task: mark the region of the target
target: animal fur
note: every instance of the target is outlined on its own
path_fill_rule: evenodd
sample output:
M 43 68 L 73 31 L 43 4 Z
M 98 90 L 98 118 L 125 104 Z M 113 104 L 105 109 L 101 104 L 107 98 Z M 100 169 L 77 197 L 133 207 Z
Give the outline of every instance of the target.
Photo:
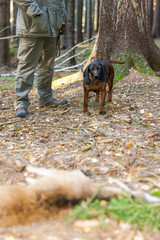
M 33 221 L 41 218 L 49 214 L 51 207 L 53 212 L 57 210 L 54 208 L 59 202 L 66 201 L 76 201 L 90 197 L 99 189 L 99 185 L 94 183 L 87 177 L 81 172 L 77 170 L 71 171 L 66 171 L 51 169 L 38 168 L 34 168 L 30 167 L 27 171 L 43 176 L 35 182 L 33 179 L 26 179 L 31 185 L 23 187 L 15 186 L 0 186 L 0 226 L 7 226 L 20 223 L 22 224 L 28 221 Z M 107 190 L 101 189 L 98 194 L 98 198 L 109 198 L 116 195 L 120 193 L 119 188 L 117 194 L 111 187 Z
M 147 202 L 160 202 L 160 198 L 150 195 L 140 190 L 136 191 L 131 189 L 127 186 L 119 181 L 115 179 L 114 181 L 119 187 L 107 186 L 101 186 L 93 182 L 81 172 L 77 170 L 71 171 L 67 171 L 51 169 L 27 167 L 28 172 L 30 172 L 42 177 L 37 180 L 29 178 L 27 178 L 27 182 L 30 182 L 29 186 L 20 187 L 18 186 L 0 186 L 0 227 L 4 227 L 19 224 L 23 224 L 28 222 L 37 221 L 42 218 L 46 217 L 47 219 L 51 216 L 56 215 L 60 203 L 77 201 L 83 199 L 85 199 L 92 196 L 96 193 L 97 198 L 109 200 L 112 197 L 116 197 L 123 194 L 123 189 L 133 196 L 138 197 Z

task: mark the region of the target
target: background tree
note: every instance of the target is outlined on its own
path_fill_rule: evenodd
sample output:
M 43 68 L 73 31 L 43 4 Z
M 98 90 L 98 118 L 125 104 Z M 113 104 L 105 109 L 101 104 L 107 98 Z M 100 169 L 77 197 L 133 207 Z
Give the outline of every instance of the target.
M 160 38 L 160 0 L 156 0 L 156 6 L 154 14 L 153 21 L 152 32 L 153 38 Z
M 87 0 L 86 3 L 87 14 L 86 18 L 87 16 L 86 23 L 86 29 L 87 37 L 88 39 L 92 37 L 93 22 L 92 21 L 92 0 Z
M 97 7 L 96 11 L 97 17 L 96 27 L 96 31 L 98 31 L 99 25 L 99 16 L 100 4 L 100 0 L 97 0 Z
M 0 36 L 1 38 L 5 36 L 5 37 L 9 35 L 9 4 L 9 0 L 0 0 Z M 0 49 L 1 53 L 0 58 L 0 67 L 7 66 L 9 65 L 10 61 L 9 41 L 10 40 L 3 39 L 5 40 L 0 40 Z
M 61 45 L 62 49 L 66 49 L 67 48 L 66 37 L 67 36 L 63 35 L 61 37 Z M 67 0 L 65 0 L 65 3 L 67 9 Z
M 125 64 L 120 66 L 115 65 L 123 75 L 127 75 L 130 68 L 134 67 L 142 72 L 150 71 L 152 67 L 153 71 L 160 71 L 160 50 L 155 44 L 151 34 L 148 13 L 148 0 L 110 0 L 102 0 L 100 8 L 100 20 L 99 29 L 95 44 L 92 52 L 89 59 L 88 63 L 94 60 L 113 59 L 121 60 L 125 61 Z
M 72 48 L 75 44 L 75 20 L 74 22 L 75 16 L 75 0 L 68 0 L 67 3 L 67 35 L 66 33 L 67 37 L 67 41 L 69 46 L 67 47 Z M 75 65 L 76 63 L 75 57 L 74 59 L 73 57 L 70 61 L 70 62 L 71 65 Z M 71 55 L 74 55 L 74 51 L 73 52 L 72 50 Z
M 148 10 L 149 16 L 150 26 L 152 30 L 153 18 L 153 0 L 148 0 Z
M 10 22 L 10 31 L 11 35 L 16 35 L 16 22 L 17 14 L 18 6 L 12 1 L 14 0 L 10 0 L 10 7 L 11 5 L 10 14 L 10 19 L 11 17 Z
M 83 0 L 76 0 L 76 42 L 79 43 L 83 41 L 82 26 L 83 10 Z

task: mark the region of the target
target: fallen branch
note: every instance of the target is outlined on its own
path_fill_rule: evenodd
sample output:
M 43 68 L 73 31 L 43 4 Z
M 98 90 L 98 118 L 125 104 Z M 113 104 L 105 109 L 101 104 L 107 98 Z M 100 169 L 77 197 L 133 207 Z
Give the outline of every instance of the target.
M 55 72 L 67 71 L 72 69 L 77 68 L 83 65 L 87 62 L 87 59 L 85 60 L 81 63 L 68 67 L 63 67 L 62 69 L 58 69 L 56 70 L 55 68 Z
M 88 39 L 74 46 L 70 49 L 68 49 L 70 50 L 66 52 L 66 53 L 55 59 L 55 62 L 62 58 L 64 58 L 66 56 L 76 48 L 80 47 L 79 46 L 84 44 L 88 42 L 91 42 L 97 38 L 94 37 L 89 39 Z
M 78 56 L 87 51 L 89 51 L 87 50 L 92 48 L 88 48 L 84 49 L 83 51 L 81 51 L 78 53 L 66 59 L 62 62 L 55 66 L 55 70 L 56 69 L 60 66 L 61 66 L 68 61 L 73 58 Z M 74 67 L 74 66 L 73 65 L 73 67 Z

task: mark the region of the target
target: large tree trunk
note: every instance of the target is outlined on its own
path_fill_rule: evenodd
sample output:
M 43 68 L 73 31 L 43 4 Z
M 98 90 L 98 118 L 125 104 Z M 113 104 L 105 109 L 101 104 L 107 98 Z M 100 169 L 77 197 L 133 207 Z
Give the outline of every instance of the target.
M 141 72 L 145 73 L 148 71 L 160 71 L 160 50 L 156 45 L 151 35 L 150 25 L 149 21 L 148 12 L 148 0 L 102 0 L 100 8 L 100 20 L 99 29 L 95 44 L 93 50 L 89 59 L 88 63 L 94 60 L 102 60 L 106 59 L 119 60 L 125 61 L 125 65 L 115 65 L 116 67 L 119 66 L 121 74 L 127 75 L 130 68 L 134 67 Z
M 9 24 L 9 6 L 9 1 L 7 0 L 0 0 L 0 37 L 5 37 L 9 35 L 9 28 L 7 27 Z M 9 46 L 9 40 L 0 40 L 0 53 L 1 51 L 0 60 L 0 67 L 9 66 L 10 61 Z

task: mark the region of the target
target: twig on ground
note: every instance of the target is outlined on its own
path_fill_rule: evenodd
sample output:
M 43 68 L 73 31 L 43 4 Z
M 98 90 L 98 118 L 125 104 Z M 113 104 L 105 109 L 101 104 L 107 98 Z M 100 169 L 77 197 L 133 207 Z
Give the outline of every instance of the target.
M 65 126 L 59 126 L 44 124 L 37 124 L 34 126 L 39 127 L 55 127 L 53 128 L 57 127 L 55 128 L 61 128 L 69 130 L 75 130 L 78 128 L 73 128 Z
M 14 123 L 20 122 L 20 120 L 14 120 L 16 121 L 12 121 L 1 123 L 0 122 L 0 126 L 13 124 Z
M 0 138 L 8 142 L 18 143 L 19 144 L 21 142 L 13 139 L 5 138 L 0 136 Z
M 81 150 L 82 152 L 87 151 L 91 149 L 96 145 L 96 141 L 93 139 L 92 138 L 92 143 L 88 146 L 86 148 L 82 148 Z
M 2 149 L 1 153 L 8 153 L 15 152 L 13 153 L 26 152 L 35 152 L 35 150 L 33 149 L 16 149 L 12 150 L 12 148 L 10 151 L 6 150 L 8 151 L 3 151 Z
M 141 125 L 153 127 L 159 129 L 159 127 L 158 126 L 146 123 L 141 120 L 139 120 L 135 118 L 132 116 L 131 115 L 131 119 L 135 122 Z

